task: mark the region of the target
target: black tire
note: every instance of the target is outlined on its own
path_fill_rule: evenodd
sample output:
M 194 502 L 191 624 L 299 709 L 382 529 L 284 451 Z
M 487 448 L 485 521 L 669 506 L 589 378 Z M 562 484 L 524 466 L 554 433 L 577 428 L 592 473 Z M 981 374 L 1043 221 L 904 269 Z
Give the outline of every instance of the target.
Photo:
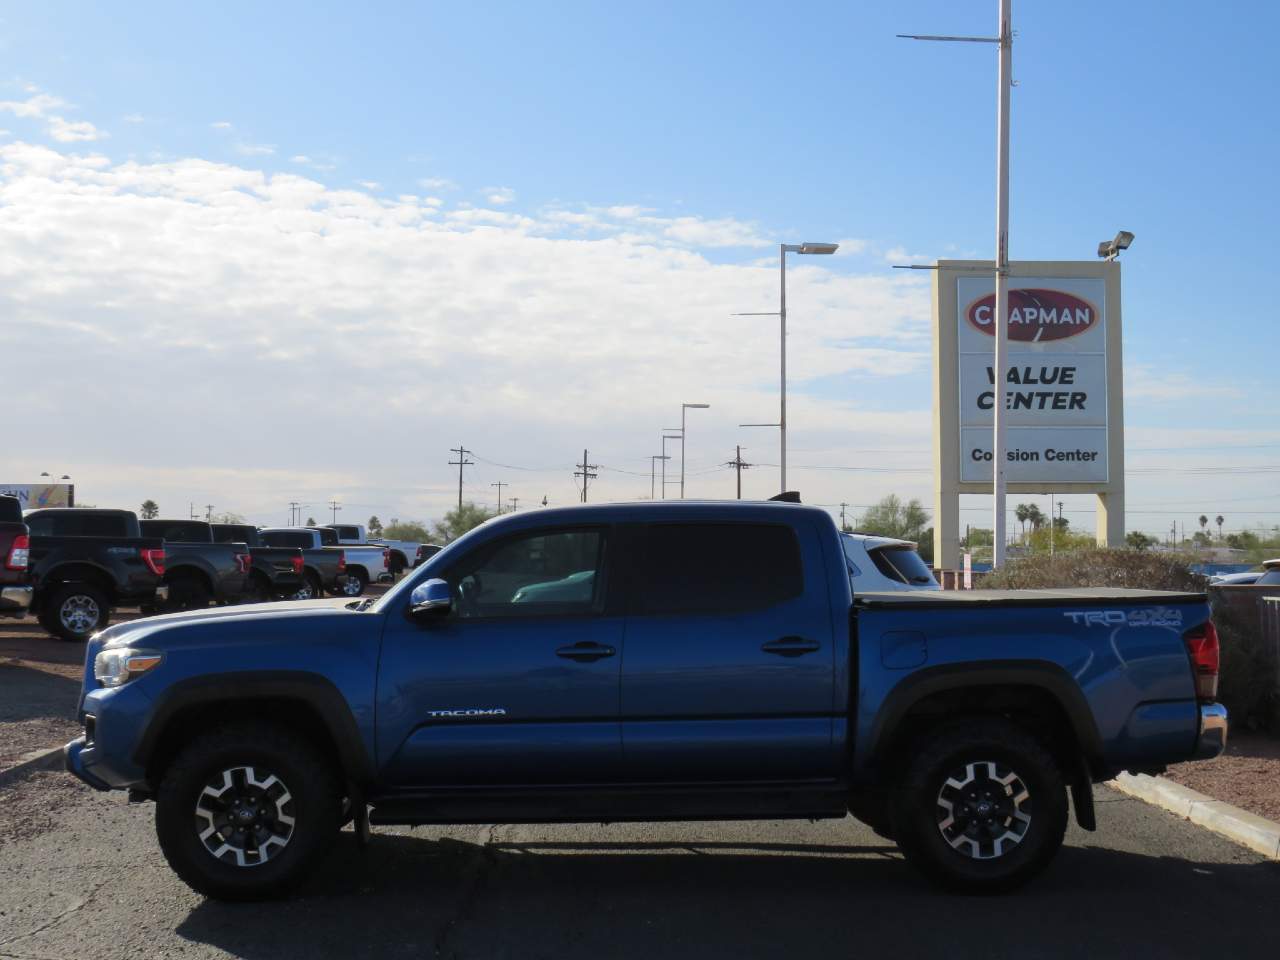
M 169 597 L 164 608 L 171 611 L 200 610 L 208 607 L 211 597 L 211 593 L 207 585 L 199 575 L 189 574 L 180 574 L 169 581 Z
M 956 892 L 982 894 L 1005 892 L 1026 882 L 1045 868 L 1062 844 L 1067 823 L 1068 809 L 1065 781 L 1055 759 L 1039 741 L 1012 722 L 999 719 L 971 719 L 943 728 L 923 742 L 908 764 L 898 784 L 892 809 L 894 835 L 907 860 L 934 882 Z
M 342 586 L 333 591 L 334 596 L 345 596 L 353 598 L 360 596 L 364 593 L 368 585 L 368 577 L 361 568 L 347 571 L 347 578 Z
M 246 604 L 252 604 L 269 602 L 274 598 L 269 583 L 264 576 L 253 572 L 245 581 L 240 597 L 240 602 Z
M 44 600 L 38 617 L 40 624 L 51 634 L 67 641 L 85 641 L 99 630 L 107 626 L 110 614 L 107 595 L 100 587 L 87 583 L 65 583 L 55 586 Z
M 275 724 L 246 722 L 220 726 L 192 740 L 165 770 L 157 792 L 156 827 L 160 848 L 176 874 L 195 891 L 215 899 L 243 901 L 269 899 L 287 894 L 309 875 L 336 836 L 342 814 L 340 780 L 332 763 L 306 738 Z M 259 803 L 258 813 L 268 813 L 241 829 L 234 829 L 239 811 L 253 815 Z M 222 786 L 230 800 L 205 794 L 206 786 Z M 276 839 L 258 845 L 248 837 L 254 834 Z M 294 820 L 288 827 L 274 817 Z
M 288 598 L 295 600 L 309 599 L 317 599 L 322 598 L 324 594 L 321 582 L 318 576 L 310 571 L 304 572 L 304 587 Z M 308 595 L 303 595 L 305 590 Z

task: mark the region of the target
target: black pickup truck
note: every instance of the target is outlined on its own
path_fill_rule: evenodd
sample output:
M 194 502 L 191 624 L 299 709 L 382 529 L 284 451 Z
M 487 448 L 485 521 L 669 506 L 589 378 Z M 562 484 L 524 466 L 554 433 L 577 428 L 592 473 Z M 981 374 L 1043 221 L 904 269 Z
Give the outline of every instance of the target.
M 317 539 L 310 531 L 287 528 L 264 528 L 260 532 L 263 542 L 268 546 L 300 549 L 304 562 L 304 583 L 293 599 L 319 599 L 327 592 L 334 595 L 340 594 L 347 580 L 345 552 L 342 548 L 315 546 Z
M 0 617 L 24 617 L 32 601 L 32 588 L 26 583 L 29 552 L 29 530 L 23 520 L 20 502 L 15 496 L 0 496 Z
M 142 538 L 138 519 L 132 511 L 82 508 L 48 508 L 29 511 L 24 518 L 30 532 L 28 583 L 34 590 L 31 608 L 47 631 L 68 640 L 84 640 L 106 625 L 112 608 L 126 605 L 153 605 L 167 600 L 169 587 L 162 582 L 165 572 L 164 542 L 158 537 Z
M 247 543 L 216 543 L 209 522 L 187 519 L 145 519 L 139 522 L 144 536 L 159 536 L 165 541 L 166 555 L 165 581 L 170 587 L 169 598 L 164 607 L 166 611 L 204 609 L 212 600 L 220 604 L 239 602 L 249 574 L 251 559 Z
M 241 598 L 247 602 L 264 602 L 281 599 L 292 598 L 305 588 L 303 554 L 300 548 L 272 547 L 267 545 L 257 527 L 247 524 L 216 524 L 211 525 L 214 540 L 219 543 L 246 543 L 251 557 L 251 570 Z

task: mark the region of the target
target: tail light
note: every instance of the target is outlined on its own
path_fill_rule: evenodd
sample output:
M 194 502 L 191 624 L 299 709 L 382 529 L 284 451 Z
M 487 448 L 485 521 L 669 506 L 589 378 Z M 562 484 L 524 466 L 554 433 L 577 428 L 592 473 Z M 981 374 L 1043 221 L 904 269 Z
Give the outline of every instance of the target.
M 340 552 L 338 561 L 337 574 L 344 574 L 346 570 L 346 565 L 345 552 Z
M 29 537 L 25 534 L 19 534 L 14 539 L 5 562 L 6 569 L 13 570 L 26 570 L 29 563 Z
M 144 562 L 150 571 L 157 576 L 163 576 L 165 572 L 165 552 L 163 548 L 156 548 L 152 549 L 141 549 L 140 554 Z
M 389 568 L 391 564 L 391 552 L 389 548 L 383 549 L 383 560 L 384 566 Z
M 423 546 L 419 545 L 416 550 L 416 560 L 423 560 Z
M 250 554 L 236 554 L 235 557 L 240 572 L 246 574 L 250 572 L 252 564 L 252 559 Z
M 291 557 L 291 563 L 294 573 L 300 575 L 303 573 L 304 563 L 304 559 L 299 553 L 299 555 Z
M 1220 662 L 1220 649 L 1218 633 L 1212 621 L 1207 622 L 1187 632 L 1184 637 L 1193 668 L 1197 698 L 1203 701 L 1213 701 L 1216 697 L 1218 685 Z

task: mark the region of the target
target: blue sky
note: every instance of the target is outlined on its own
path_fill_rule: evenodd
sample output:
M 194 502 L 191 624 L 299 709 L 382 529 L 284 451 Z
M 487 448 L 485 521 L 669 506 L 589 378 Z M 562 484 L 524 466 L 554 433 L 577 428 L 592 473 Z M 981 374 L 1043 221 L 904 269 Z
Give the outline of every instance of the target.
M 191 159 L 385 197 L 432 197 L 440 210 L 486 210 L 493 229 L 518 229 L 517 216 L 566 225 L 559 238 L 576 245 L 612 242 L 600 227 L 569 229 L 571 215 L 642 207 L 666 235 L 663 257 L 696 257 L 706 270 L 746 268 L 741 296 L 703 305 L 718 318 L 712 329 L 672 329 L 671 350 L 690 340 L 714 347 L 722 311 L 769 308 L 768 242 L 840 239 L 846 253 L 821 266 L 830 331 L 839 329 L 840 295 L 825 274 L 847 277 L 866 314 L 890 304 L 878 330 L 871 316 L 858 322 L 842 363 L 795 364 L 795 393 L 852 417 L 847 436 L 827 421 L 806 442 L 802 420 L 792 445 L 833 466 L 864 463 L 896 430 L 871 414 L 928 413 L 928 373 L 920 361 L 919 301 L 866 299 L 866 285 L 894 284 L 891 263 L 951 256 L 988 256 L 993 234 L 995 49 L 894 39 L 895 32 L 994 33 L 994 2 L 887 4 L 646 3 L 462 4 L 221 4 L 203 11 L 170 4 L 49 4 L 5 12 L 0 38 L 9 83 L 0 98 L 18 103 L 40 92 L 65 102 L 57 116 L 94 125 L 98 140 L 60 140 L 30 116 L 0 116 L 11 140 L 154 167 Z M 1270 302 L 1278 203 L 1273 38 L 1280 16 L 1272 4 L 1242 5 L 1227 16 L 1193 4 L 1015 3 L 1011 250 L 1015 259 L 1085 258 L 1119 227 L 1138 235 L 1124 262 L 1132 527 L 1167 528 L 1167 519 L 1143 518 L 1143 502 L 1187 516 L 1235 502 L 1242 522 L 1280 522 L 1268 473 L 1205 474 L 1204 467 L 1264 467 L 1280 460 L 1280 429 L 1262 403 L 1280 343 Z M 741 382 L 707 425 L 725 461 L 741 440 L 775 461 L 761 435 L 736 436 L 733 426 L 771 413 L 773 339 L 749 343 L 763 363 Z M 908 471 L 891 478 L 814 475 L 820 497 L 859 503 L 892 490 L 928 497 L 927 421 L 911 443 L 925 454 L 888 459 Z M 527 448 L 530 426 L 482 415 L 470 430 L 500 462 L 543 464 L 539 450 L 591 431 L 549 409 L 541 445 Z M 448 468 L 406 463 L 360 499 L 407 514 L 426 515 L 447 506 Z M 622 402 L 599 419 L 604 436 L 583 438 L 636 470 L 656 448 L 660 414 Z M 265 499 L 201 479 L 203 494 L 250 513 L 268 510 Z M 133 490 L 107 478 L 110 455 L 103 449 L 84 468 L 106 496 L 131 497 Z M 539 298 L 536 272 L 505 287 L 517 313 Z M 86 324 L 107 323 L 100 295 L 66 308 Z M 886 366 L 854 355 L 887 347 L 902 354 Z M 613 291 L 604 269 L 592 298 L 606 304 Z M 351 472 L 331 482 L 373 488 L 372 478 Z M 672 390 L 715 389 L 673 373 Z M 466 260 L 479 270 L 494 269 L 482 247 Z M 31 454 L 42 461 L 63 456 L 53 444 Z M 609 321 L 586 310 L 583 330 Z M 174 474 L 174 498 L 194 483 Z M 802 271 L 793 312 L 804 310 Z M 497 332 L 518 347 L 518 328 Z M 286 461 L 311 463 L 301 449 Z

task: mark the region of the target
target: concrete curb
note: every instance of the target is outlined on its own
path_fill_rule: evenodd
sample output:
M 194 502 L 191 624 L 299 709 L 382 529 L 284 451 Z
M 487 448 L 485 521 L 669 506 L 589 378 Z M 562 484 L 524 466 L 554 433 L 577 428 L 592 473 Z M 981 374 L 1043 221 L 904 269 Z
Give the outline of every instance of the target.
M 1155 805 L 1208 829 L 1273 860 L 1280 860 L 1280 824 L 1276 823 L 1163 778 L 1140 774 L 1136 775 L 1124 773 L 1109 782 L 1121 792 Z
M 44 748 L 30 752 L 24 755 L 14 764 L 0 770 L 0 786 L 4 786 L 29 772 L 37 770 L 54 770 L 62 768 L 63 758 L 63 746 L 51 748 Z

